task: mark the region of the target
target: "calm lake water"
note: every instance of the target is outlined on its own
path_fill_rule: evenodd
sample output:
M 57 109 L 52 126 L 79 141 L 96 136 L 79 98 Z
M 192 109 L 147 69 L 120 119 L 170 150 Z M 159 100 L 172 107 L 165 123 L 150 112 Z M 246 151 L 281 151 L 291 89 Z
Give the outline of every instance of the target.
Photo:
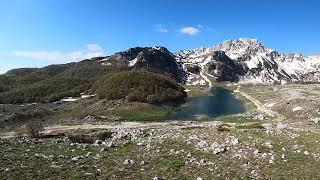
M 183 107 L 174 114 L 174 118 L 179 119 L 191 119 L 195 118 L 195 115 L 205 115 L 211 117 L 217 117 L 223 115 L 228 115 L 241 113 L 245 112 L 245 109 L 243 103 L 234 96 L 230 90 L 220 87 L 216 87 L 209 89 L 213 96 L 196 97 L 192 97 L 187 99 L 187 106 Z

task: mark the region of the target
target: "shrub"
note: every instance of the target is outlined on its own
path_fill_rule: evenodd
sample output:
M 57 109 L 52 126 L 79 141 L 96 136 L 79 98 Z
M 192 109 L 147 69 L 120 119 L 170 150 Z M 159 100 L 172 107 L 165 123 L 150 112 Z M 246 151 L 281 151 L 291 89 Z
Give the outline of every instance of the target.
M 26 136 L 32 138 L 40 138 L 40 135 L 43 130 L 44 132 L 44 128 L 40 122 L 32 122 L 28 123 L 21 128 L 18 128 L 15 132 L 15 136 L 18 137 L 22 137 Z
M 79 134 L 72 134 L 68 135 L 68 138 L 74 143 L 80 143 L 93 144 L 95 141 L 96 140 L 95 137 L 89 136 L 91 135 Z

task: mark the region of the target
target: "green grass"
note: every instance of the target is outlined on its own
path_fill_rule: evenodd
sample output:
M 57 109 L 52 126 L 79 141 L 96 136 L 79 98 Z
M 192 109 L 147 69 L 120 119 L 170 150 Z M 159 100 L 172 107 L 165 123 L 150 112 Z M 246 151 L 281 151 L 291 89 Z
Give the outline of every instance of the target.
M 243 123 L 254 122 L 258 122 L 250 117 L 242 116 L 223 116 L 218 118 L 215 120 L 220 121 L 226 123 L 239 123 L 239 124 Z
M 84 118 L 89 115 L 92 115 L 97 117 L 101 116 L 105 116 L 107 119 L 97 118 L 97 121 L 101 122 L 106 121 L 112 121 L 112 117 L 116 117 L 122 121 L 155 121 L 166 120 L 170 119 L 170 115 L 176 110 L 173 107 L 164 105 L 155 105 L 144 103 L 135 102 L 131 103 L 125 102 L 120 102 L 119 105 L 105 105 L 101 102 L 95 103 L 93 104 L 89 102 L 82 104 L 76 104 L 74 105 L 70 104 L 70 107 L 65 108 L 65 109 L 58 112 L 49 117 L 49 119 L 62 119 L 73 118 L 80 119 Z
M 109 111 L 110 112 L 105 112 L 104 115 L 108 115 L 108 116 L 112 115 L 121 117 L 122 120 L 135 121 L 151 121 L 164 120 L 169 119 L 170 115 L 174 112 L 174 108 L 167 106 L 159 106 L 141 103 L 136 103 L 135 105 L 127 107 L 123 107 Z
M 169 156 L 164 156 L 159 159 L 157 163 L 159 164 L 159 166 L 163 167 L 165 171 L 169 172 L 172 171 L 178 171 L 185 165 L 185 161 L 180 157 L 173 156 L 171 155 L 167 155 Z
M 242 125 L 236 126 L 236 128 L 241 129 L 263 129 L 265 128 L 261 125 L 264 123 L 258 122 L 254 123 L 253 123 Z

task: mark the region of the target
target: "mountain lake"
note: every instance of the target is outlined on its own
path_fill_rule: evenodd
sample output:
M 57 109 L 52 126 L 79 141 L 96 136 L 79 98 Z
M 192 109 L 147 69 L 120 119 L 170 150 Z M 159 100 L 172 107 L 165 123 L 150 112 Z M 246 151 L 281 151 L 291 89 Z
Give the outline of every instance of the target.
M 234 96 L 233 91 L 227 89 L 222 87 L 214 87 L 210 89 L 211 96 L 193 97 L 187 98 L 186 102 L 186 106 L 181 107 L 178 111 L 173 114 L 174 118 L 182 120 L 189 119 L 193 119 L 197 116 L 207 116 L 211 118 L 218 117 L 224 115 L 229 115 L 241 113 L 245 112 L 245 108 L 242 101 L 241 101 Z

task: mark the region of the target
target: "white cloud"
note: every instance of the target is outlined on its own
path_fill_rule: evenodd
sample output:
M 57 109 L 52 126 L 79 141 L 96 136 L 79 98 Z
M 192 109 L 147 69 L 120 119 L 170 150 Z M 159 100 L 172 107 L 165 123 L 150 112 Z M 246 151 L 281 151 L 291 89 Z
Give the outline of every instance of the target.
M 211 27 L 204 25 L 201 24 L 197 25 L 198 29 L 201 29 L 203 31 L 214 31 Z
M 163 33 L 167 33 L 170 31 L 163 25 L 161 24 L 158 24 L 154 25 L 154 27 L 155 31 Z
M 201 32 L 200 31 L 198 28 L 190 26 L 191 27 L 184 27 L 180 29 L 180 33 L 181 33 L 192 36 L 197 34 Z
M 103 48 L 97 44 L 88 44 L 86 48 L 80 50 L 68 52 L 56 51 L 20 51 L 18 50 L 9 52 L 9 55 L 14 56 L 33 59 L 36 60 L 49 61 L 52 63 L 63 63 L 82 60 L 85 59 L 100 56 L 105 56 L 105 52 Z

